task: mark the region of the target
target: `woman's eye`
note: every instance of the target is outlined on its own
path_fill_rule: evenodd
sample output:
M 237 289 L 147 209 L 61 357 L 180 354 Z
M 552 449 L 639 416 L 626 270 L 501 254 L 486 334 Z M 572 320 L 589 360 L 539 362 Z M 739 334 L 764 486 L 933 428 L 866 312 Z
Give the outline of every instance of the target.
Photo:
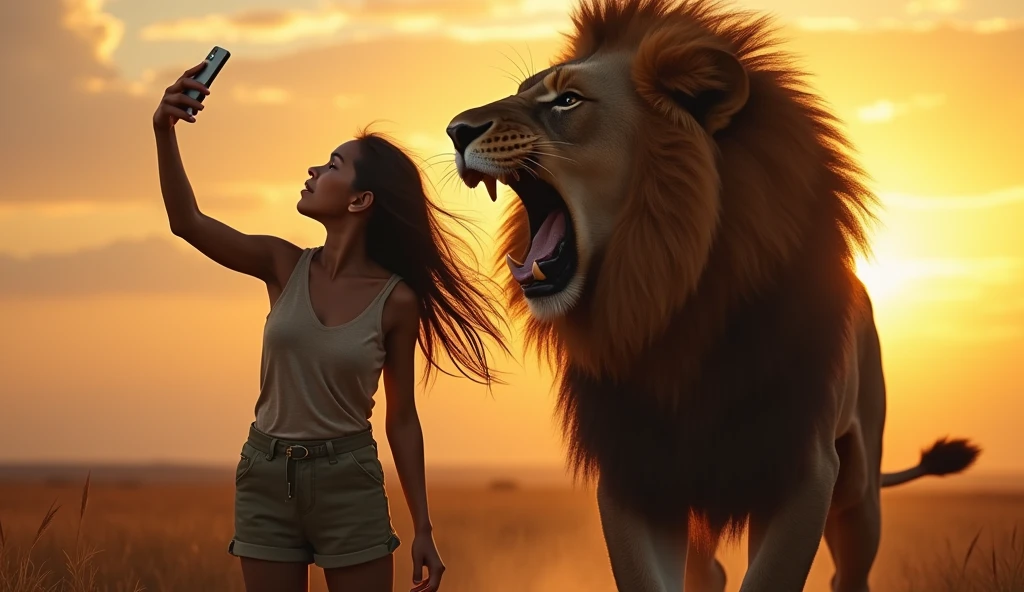
M 333 163 L 329 163 L 328 168 L 331 169 L 336 169 L 335 165 Z
M 562 94 L 553 101 L 554 106 L 563 108 L 570 107 L 578 103 L 582 98 L 576 93 L 571 91 Z

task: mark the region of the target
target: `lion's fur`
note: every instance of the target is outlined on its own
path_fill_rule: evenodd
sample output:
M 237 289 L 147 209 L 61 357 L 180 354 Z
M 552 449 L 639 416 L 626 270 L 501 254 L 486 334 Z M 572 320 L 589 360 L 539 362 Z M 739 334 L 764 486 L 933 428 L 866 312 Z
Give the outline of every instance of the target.
M 788 55 L 774 48 L 778 42 L 767 20 L 721 9 L 717 3 L 702 1 L 643 0 L 639 2 L 589 0 L 572 16 L 577 29 L 560 61 L 578 60 L 604 46 L 635 46 L 656 26 L 664 28 L 654 39 L 667 44 L 676 40 L 672 30 L 700 28 L 715 46 L 725 44 L 740 58 L 750 74 L 751 99 L 738 118 L 716 137 L 717 169 L 691 170 L 685 164 L 692 155 L 677 151 L 699 132 L 666 126 L 652 109 L 642 132 L 646 141 L 633 158 L 637 172 L 630 207 L 625 211 L 607 251 L 616 255 L 600 271 L 605 280 L 593 287 L 600 296 L 584 334 L 570 341 L 574 358 L 594 371 L 615 373 L 629 366 L 685 304 L 701 280 L 710 253 L 692 247 L 692 237 L 713 232 L 721 269 L 720 292 L 732 300 L 757 291 L 803 243 L 802 234 L 823 221 L 840 229 L 847 241 L 839 257 L 849 267 L 858 251 L 868 249 L 863 222 L 876 201 L 862 181 L 862 172 L 846 153 L 851 147 L 820 100 L 806 87 Z M 506 292 L 515 315 L 526 322 L 529 343 L 543 353 L 561 350 L 558 332 L 578 333 L 579 327 L 545 323 L 531 319 L 519 286 L 510 279 Z M 714 228 L 693 228 L 690 219 L 707 219 L 708 215 L 694 215 L 693 209 L 709 209 L 712 205 L 686 203 L 682 188 L 720 183 L 723 211 L 717 213 Z M 500 254 L 523 252 L 530 241 L 521 203 L 512 202 L 500 234 Z M 730 303 L 726 302 L 698 334 L 710 337 L 717 332 Z M 650 73 L 642 69 L 635 76 L 641 81 Z
M 631 193 L 604 252 L 596 254 L 582 299 L 567 316 L 548 324 L 531 317 L 519 286 L 511 280 L 506 288 L 513 314 L 525 322 L 527 342 L 552 363 L 560 379 L 559 403 L 573 467 L 584 477 L 599 470 L 617 496 L 658 522 L 693 518 L 711 534 L 742 524 L 749 513 L 777 505 L 803 473 L 802 452 L 833 409 L 830 391 L 843 363 L 853 311 L 869 308 L 863 288 L 853 274 L 854 256 L 867 248 L 865 227 L 875 202 L 849 152 L 851 148 L 835 120 L 782 51 L 768 21 L 703 0 L 586 0 L 572 17 L 576 28 L 560 61 L 575 60 L 612 47 L 634 52 L 633 80 L 640 93 L 661 91 L 665 75 L 678 75 L 675 92 L 680 101 L 700 101 L 685 92 L 695 78 L 710 89 L 717 85 L 713 65 L 699 63 L 683 72 L 669 72 L 671 59 L 703 47 L 723 48 L 736 55 L 749 75 L 749 100 L 713 137 L 694 125 L 665 125 L 665 112 L 650 96 L 637 143 L 627 160 L 635 171 Z M 523 252 L 530 240 L 522 206 L 516 199 L 501 231 L 502 252 Z

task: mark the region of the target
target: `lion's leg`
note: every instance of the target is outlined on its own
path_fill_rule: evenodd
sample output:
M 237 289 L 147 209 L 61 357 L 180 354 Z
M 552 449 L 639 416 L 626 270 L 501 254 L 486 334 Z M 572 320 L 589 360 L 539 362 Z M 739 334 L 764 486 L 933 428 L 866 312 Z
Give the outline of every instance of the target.
M 688 533 L 685 526 L 680 532 L 667 532 L 657 528 L 619 505 L 608 495 L 607 488 L 599 481 L 597 495 L 599 512 L 614 579 L 619 592 L 682 592 L 688 544 Z
M 882 444 L 885 415 L 885 387 L 877 334 L 872 326 L 866 337 L 865 346 L 860 362 L 857 398 L 857 421 L 849 432 L 835 443 L 840 459 L 841 469 L 826 529 L 826 540 L 836 568 L 833 584 L 833 592 L 869 592 L 869 575 L 879 547 L 881 530 L 880 485 Z
M 714 552 L 705 553 L 700 550 L 697 545 L 690 544 L 686 559 L 685 580 L 685 592 L 724 592 L 726 585 L 726 574 L 723 566 L 716 558 Z
M 868 592 L 868 578 L 879 547 L 881 528 L 879 476 L 881 457 L 881 434 L 879 430 L 865 438 L 859 427 L 838 441 L 837 445 L 842 467 L 826 528 L 826 540 L 836 568 L 833 584 L 833 592 Z
M 752 532 L 757 533 L 756 555 L 751 558 L 749 567 L 740 588 L 740 592 L 756 592 L 797 591 L 803 589 L 814 558 L 820 545 L 839 468 L 839 461 L 831 438 L 823 438 L 812 452 L 812 461 L 807 476 L 790 497 L 775 511 L 767 515 L 755 513 L 750 518 Z
M 833 592 L 869 592 L 868 578 L 878 550 L 880 539 L 880 505 L 877 492 L 868 495 L 857 505 L 843 510 L 830 517 L 826 535 L 827 542 L 836 566 L 836 573 L 833 579 Z

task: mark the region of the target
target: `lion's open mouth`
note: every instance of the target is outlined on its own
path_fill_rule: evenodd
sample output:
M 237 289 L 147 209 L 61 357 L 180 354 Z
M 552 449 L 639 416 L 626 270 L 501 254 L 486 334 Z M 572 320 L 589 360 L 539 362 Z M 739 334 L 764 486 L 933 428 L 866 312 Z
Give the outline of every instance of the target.
M 502 174 L 500 179 L 470 168 L 464 168 L 461 158 L 457 158 L 461 176 L 468 186 L 475 187 L 482 181 L 493 201 L 497 198 L 496 185 L 499 180 L 513 189 L 519 197 L 528 216 L 530 235 L 530 245 L 522 261 L 518 261 L 512 254 L 508 254 L 506 260 L 514 278 L 522 287 L 525 296 L 529 298 L 553 295 L 566 289 L 577 270 L 578 256 L 573 223 L 569 210 L 560 194 L 551 184 L 540 178 L 535 171 L 525 168 Z
M 507 262 L 513 276 L 520 284 L 526 297 L 542 297 L 560 292 L 566 288 L 576 271 L 578 258 L 572 219 L 564 200 L 554 187 L 528 170 L 521 170 L 517 177 L 508 179 L 508 185 L 517 193 L 527 213 L 531 239 L 529 249 L 521 262 L 508 255 Z

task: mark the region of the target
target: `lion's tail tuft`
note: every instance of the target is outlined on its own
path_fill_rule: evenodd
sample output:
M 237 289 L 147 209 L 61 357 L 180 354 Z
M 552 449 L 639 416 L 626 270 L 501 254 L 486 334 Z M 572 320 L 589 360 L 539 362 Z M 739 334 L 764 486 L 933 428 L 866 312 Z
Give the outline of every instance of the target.
M 906 470 L 894 473 L 882 473 L 881 487 L 888 487 L 902 484 L 926 476 L 942 476 L 962 472 L 974 464 L 983 449 L 966 439 L 950 439 L 946 437 L 938 440 L 928 449 L 922 450 L 921 459 L 918 465 Z

